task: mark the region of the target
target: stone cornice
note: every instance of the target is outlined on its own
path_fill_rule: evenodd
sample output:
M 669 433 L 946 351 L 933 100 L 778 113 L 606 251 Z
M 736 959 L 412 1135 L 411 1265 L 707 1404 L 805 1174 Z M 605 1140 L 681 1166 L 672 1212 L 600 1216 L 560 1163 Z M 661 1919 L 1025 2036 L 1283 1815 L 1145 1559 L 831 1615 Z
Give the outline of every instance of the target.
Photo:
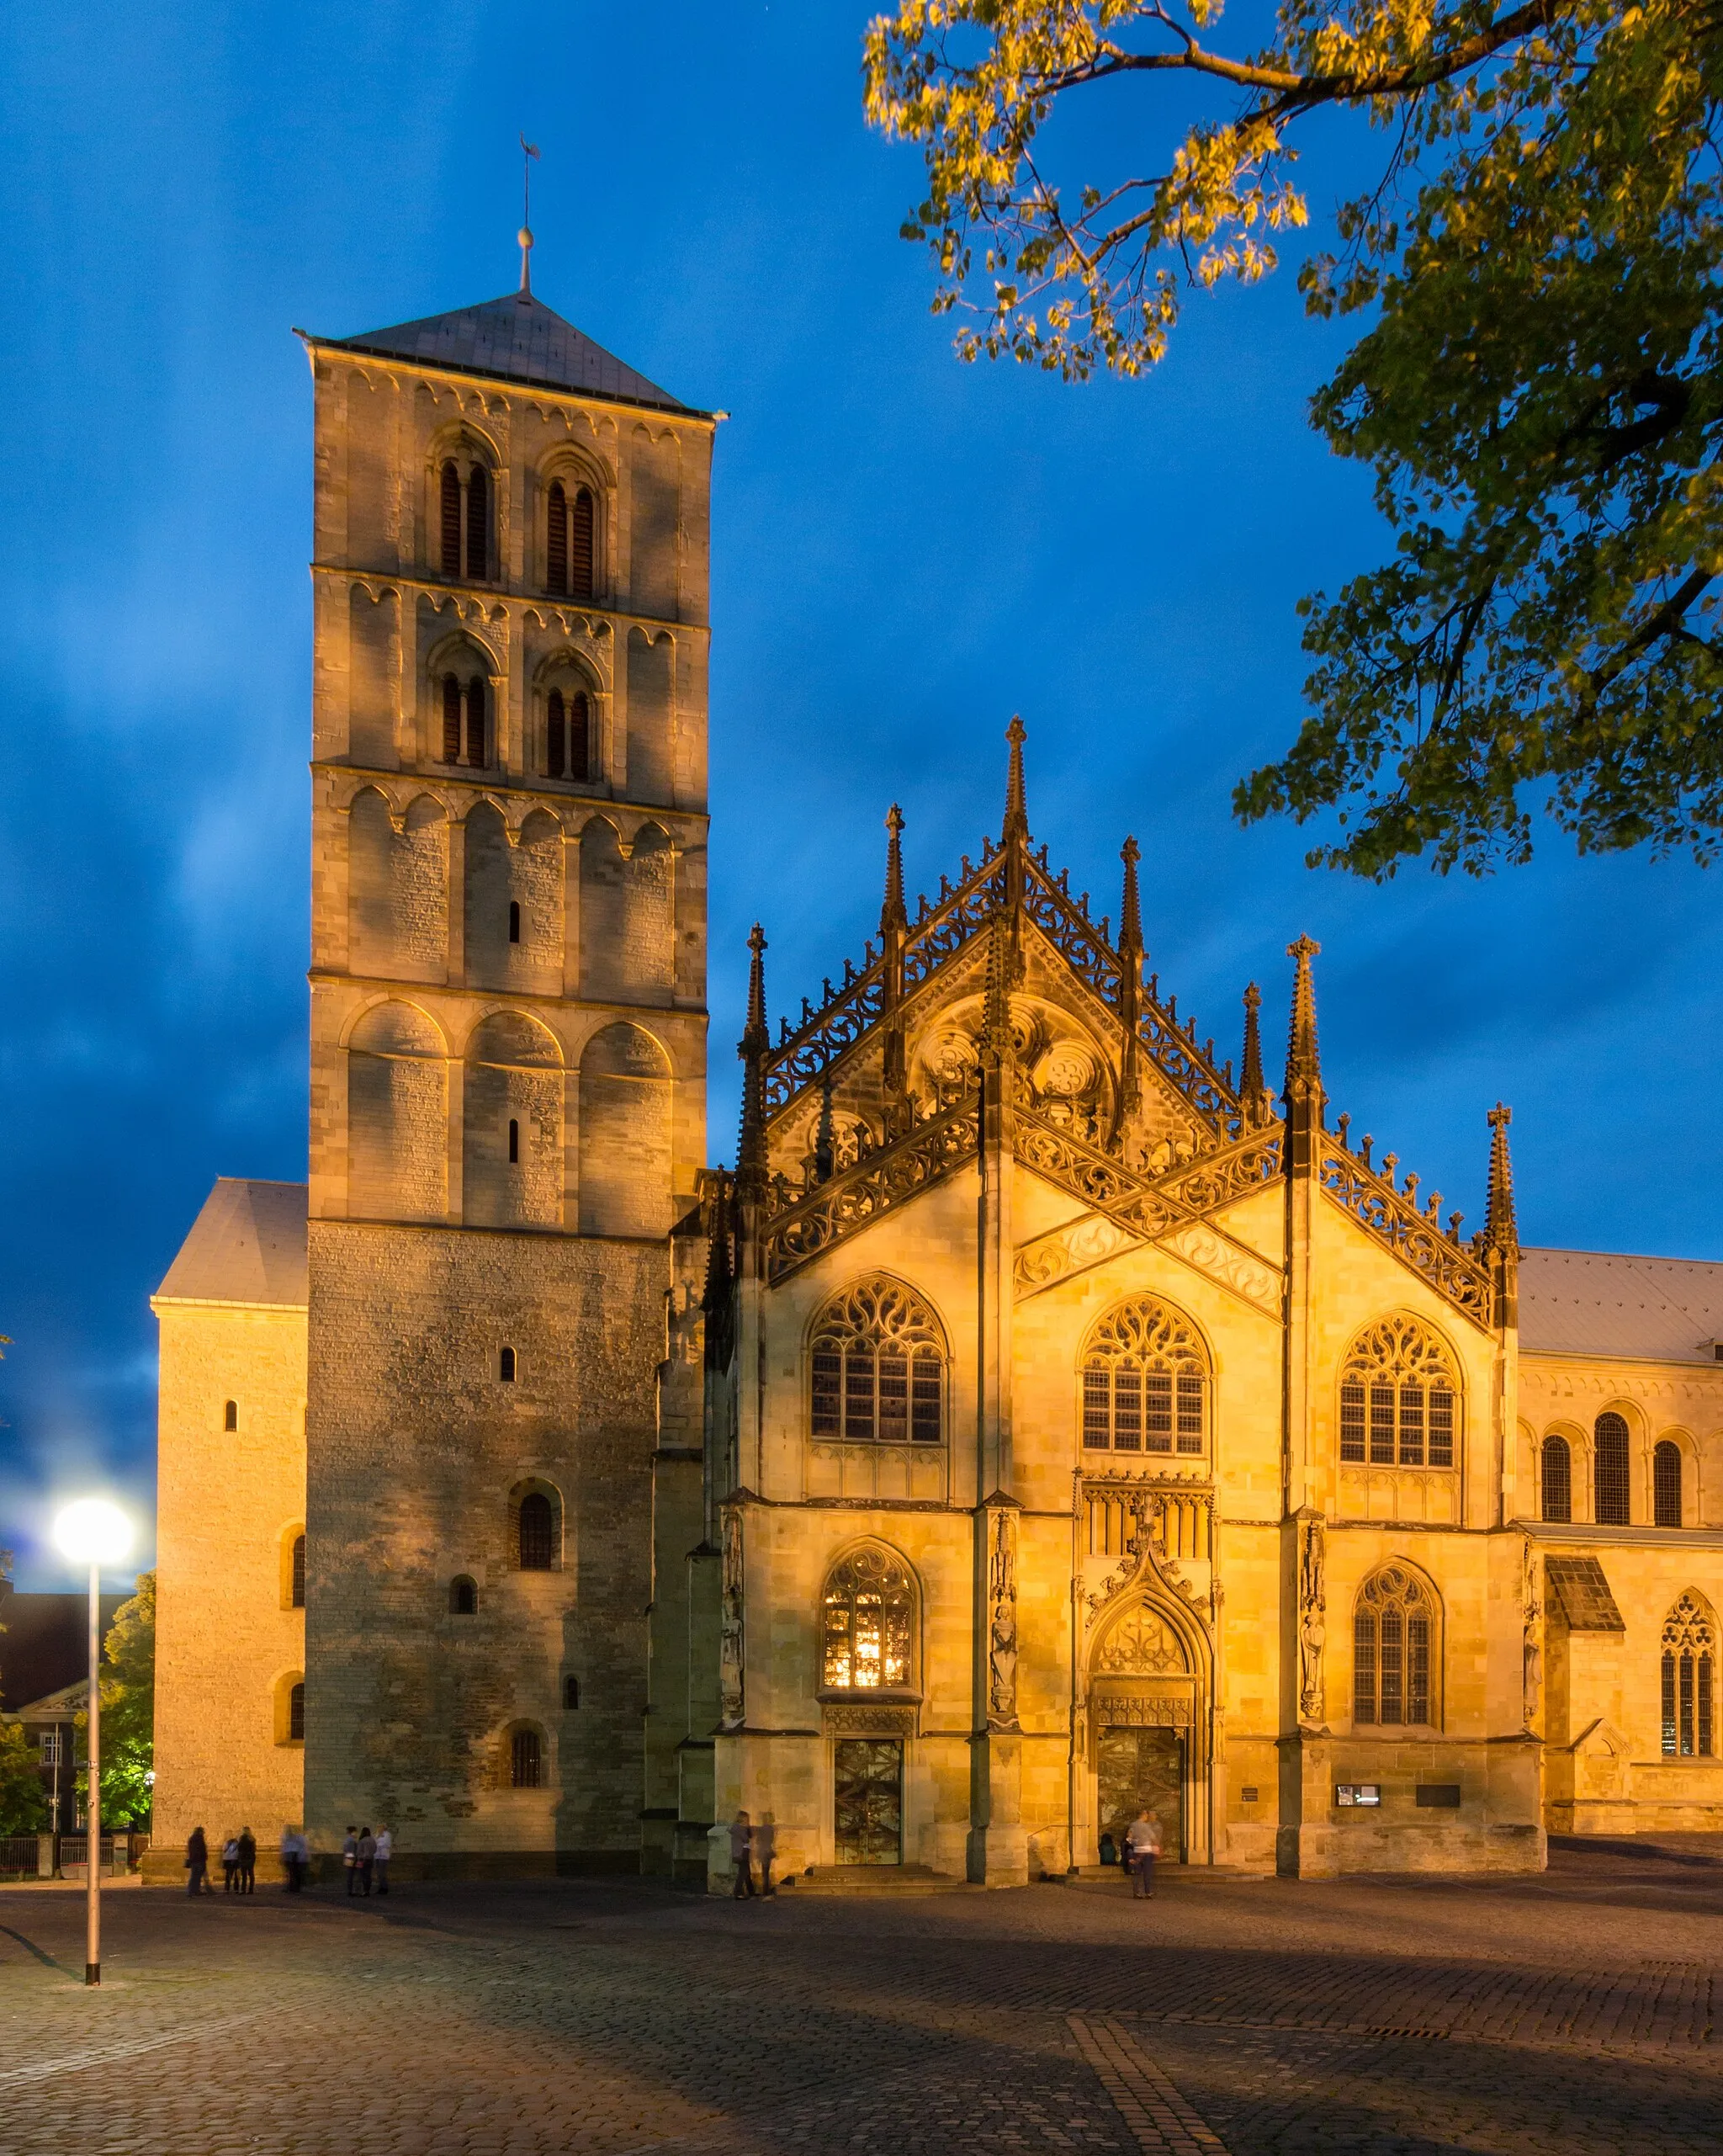
M 414 596 L 496 607 L 579 613 L 596 620 L 711 640 L 711 624 L 649 614 L 595 601 L 587 602 L 490 583 L 473 584 L 429 576 L 414 568 L 394 569 L 313 559 L 309 566 L 312 576 L 401 588 Z

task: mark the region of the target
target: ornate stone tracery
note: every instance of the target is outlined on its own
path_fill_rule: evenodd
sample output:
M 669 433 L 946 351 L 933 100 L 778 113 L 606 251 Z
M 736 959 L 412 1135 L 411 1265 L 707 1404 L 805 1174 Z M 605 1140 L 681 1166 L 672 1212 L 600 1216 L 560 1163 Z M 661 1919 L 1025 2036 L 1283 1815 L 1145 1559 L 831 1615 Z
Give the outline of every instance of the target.
M 946 1350 L 943 1330 L 930 1309 L 909 1288 L 888 1276 L 876 1275 L 860 1280 L 832 1298 L 821 1311 L 810 1335 L 810 1434 L 814 1437 L 857 1442 L 938 1444 L 943 1438 Z
M 1419 1320 L 1408 1313 L 1396 1313 L 1369 1326 L 1355 1339 L 1341 1367 L 1339 1459 L 1345 1463 L 1451 1469 L 1457 1464 L 1461 1426 L 1460 1384 L 1455 1358 L 1445 1342 Z
M 908 1569 L 901 1558 L 880 1544 L 867 1543 L 852 1549 L 829 1574 L 822 1598 L 821 1690 L 842 1692 L 904 1690 L 913 1683 L 915 1594 Z
M 1209 1359 L 1206 1346 L 1189 1320 L 1155 1297 L 1137 1295 L 1113 1306 L 1094 1326 L 1085 1344 L 1082 1359 L 1083 1442 L 1085 1449 L 1132 1453 L 1201 1455 L 1206 1445 Z

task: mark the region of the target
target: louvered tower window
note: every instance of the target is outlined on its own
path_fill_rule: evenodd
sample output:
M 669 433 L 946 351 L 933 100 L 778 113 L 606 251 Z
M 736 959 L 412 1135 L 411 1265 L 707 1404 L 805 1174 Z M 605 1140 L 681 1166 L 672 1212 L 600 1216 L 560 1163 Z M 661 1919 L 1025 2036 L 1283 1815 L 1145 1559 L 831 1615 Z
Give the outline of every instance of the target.
M 1594 1472 L 1595 1519 L 1599 1524 L 1630 1524 L 1630 1452 L 1628 1425 L 1620 1415 L 1608 1411 L 1598 1417 L 1594 1428 Z
M 466 569 L 469 580 L 484 581 L 489 574 L 490 488 L 488 473 L 483 466 L 475 463 L 470 469 L 467 484 L 466 547 Z
M 461 685 L 455 674 L 448 672 L 443 677 L 441 686 L 443 735 L 442 761 L 448 764 L 458 764 L 461 760 L 463 723 L 463 700 Z
M 443 576 L 459 580 L 462 571 L 463 491 L 458 467 L 452 459 L 443 463 L 440 480 L 440 560 Z
M 560 480 L 553 482 L 549 491 L 547 521 L 546 578 L 548 589 L 554 595 L 565 595 L 569 589 L 569 547 L 568 507 L 565 490 Z
M 564 695 L 560 689 L 552 688 L 547 698 L 546 746 L 546 771 L 549 777 L 559 778 L 565 776 L 566 752 L 566 713 Z
M 578 599 L 591 599 L 594 595 L 596 517 L 594 498 L 590 490 L 583 486 L 577 488 L 569 512 L 569 577 L 572 595 Z
M 482 677 L 474 676 L 468 684 L 465 699 L 465 762 L 469 767 L 483 767 L 487 762 L 486 685 Z

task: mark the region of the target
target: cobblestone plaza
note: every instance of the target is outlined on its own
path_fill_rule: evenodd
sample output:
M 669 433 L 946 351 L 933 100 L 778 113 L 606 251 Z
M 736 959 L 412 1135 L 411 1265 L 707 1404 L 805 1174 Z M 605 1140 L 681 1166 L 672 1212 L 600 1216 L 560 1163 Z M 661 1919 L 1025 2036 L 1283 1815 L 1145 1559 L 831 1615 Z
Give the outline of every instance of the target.
M 1152 1904 L 1134 1904 L 1113 1883 L 826 1896 L 803 1887 L 745 1905 L 633 1881 L 419 1886 L 355 1905 L 335 1891 L 198 1902 L 158 1889 L 116 1891 L 108 1901 L 103 1989 L 82 1989 L 82 1898 L 29 1888 L 0 1894 L 0 2156 L 437 2151 L 437 2156 L 856 2151 L 1132 2150 L 1433 2152 L 1715 2151 L 1723 2107 L 1713 1995 L 1723 1961 L 1723 1851 L 1697 1837 L 1648 1846 L 1558 1845 L 1539 1877 L 1292 1882 L 1173 1870 Z

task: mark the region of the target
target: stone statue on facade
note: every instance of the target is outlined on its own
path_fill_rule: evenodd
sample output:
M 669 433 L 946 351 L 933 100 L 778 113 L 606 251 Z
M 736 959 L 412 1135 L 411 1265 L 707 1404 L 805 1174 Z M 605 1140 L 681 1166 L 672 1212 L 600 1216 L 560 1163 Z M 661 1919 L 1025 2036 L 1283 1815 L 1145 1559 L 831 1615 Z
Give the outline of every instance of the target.
M 731 1509 L 725 1511 L 723 1522 L 719 1681 L 721 1723 L 727 1727 L 739 1726 L 745 1718 L 743 1657 L 743 1576 L 742 1521 L 740 1510 Z
M 1536 1553 L 1529 1540 L 1525 1547 L 1523 1595 L 1523 1723 L 1527 1734 L 1534 1733 L 1540 1703 L 1542 1676 L 1542 1654 L 1540 1637 L 1541 1612 Z
M 1325 1525 L 1321 1515 L 1312 1513 L 1301 1517 L 1298 1613 L 1300 1665 L 1300 1717 L 1303 1722 L 1321 1725 L 1326 1718 L 1323 1665 L 1326 1632 L 1326 1609 L 1324 1580 Z
M 989 1723 L 1013 1723 L 1016 1716 L 1017 1623 L 1015 1603 L 1015 1513 L 1002 1508 L 992 1516 L 989 1556 Z

